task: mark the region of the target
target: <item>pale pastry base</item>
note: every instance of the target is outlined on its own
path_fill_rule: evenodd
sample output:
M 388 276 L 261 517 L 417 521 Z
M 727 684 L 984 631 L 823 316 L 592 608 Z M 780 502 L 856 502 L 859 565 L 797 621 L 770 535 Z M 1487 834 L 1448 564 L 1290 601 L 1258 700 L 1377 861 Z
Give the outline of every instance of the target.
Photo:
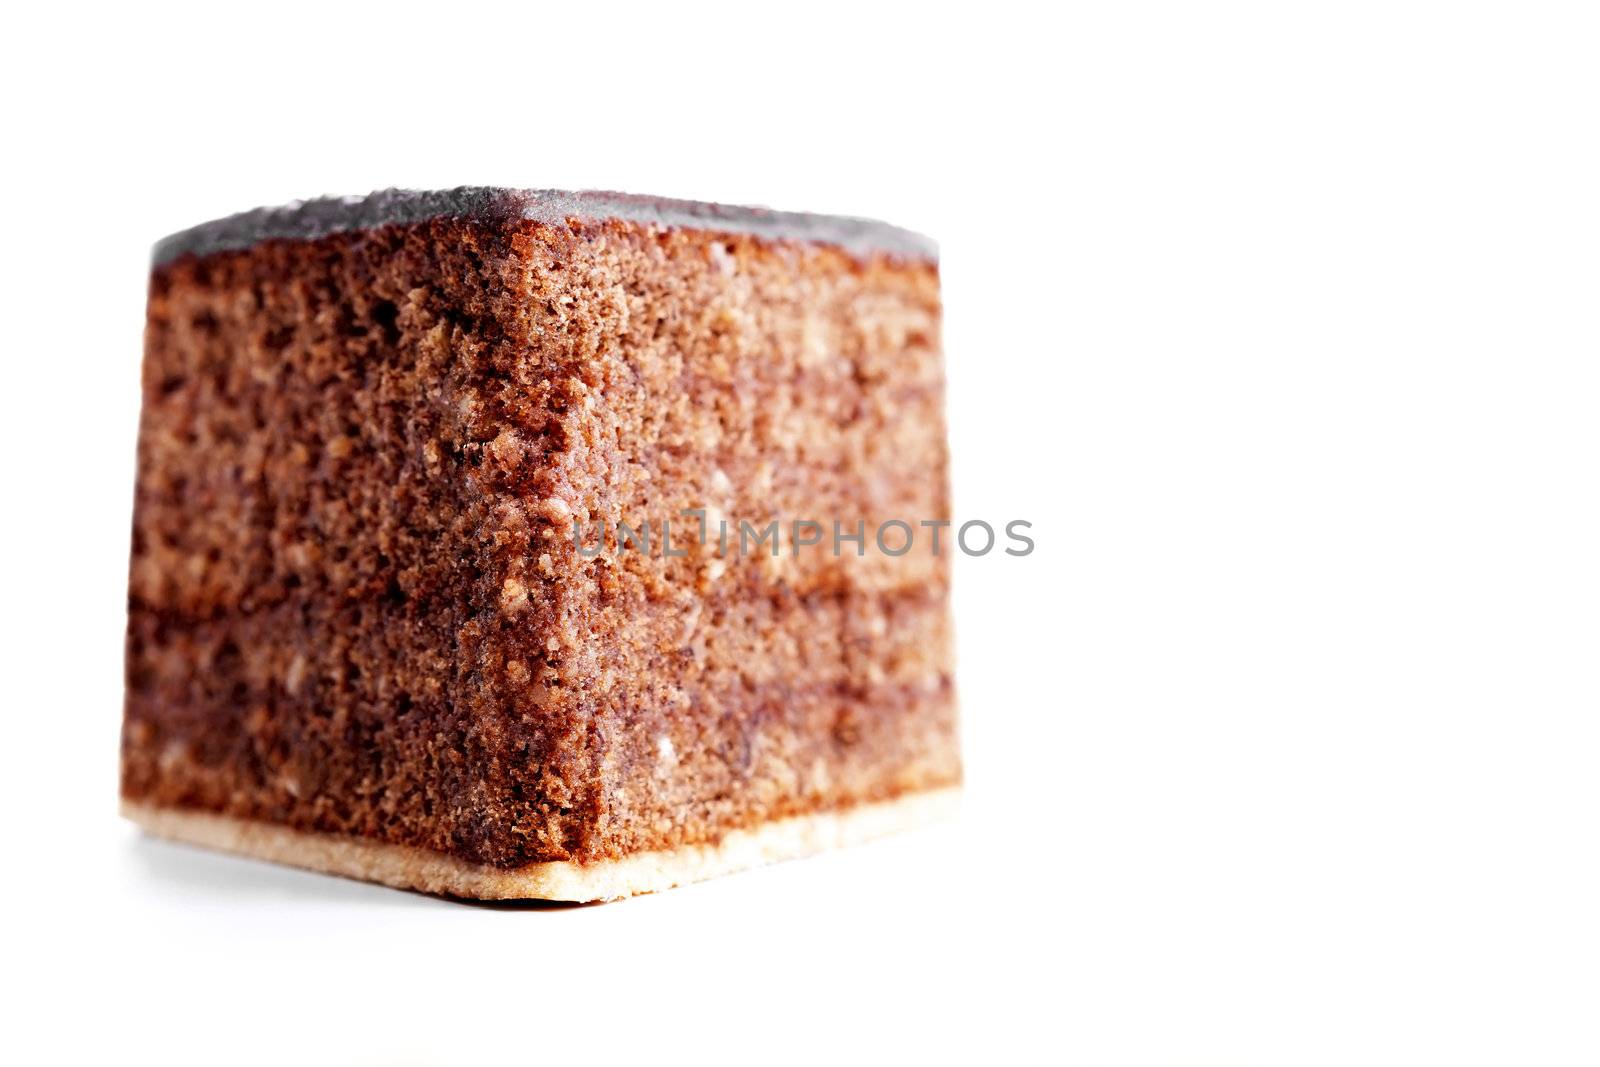
M 122 813 L 149 833 L 170 839 L 321 872 L 436 894 L 475 899 L 538 899 L 582 902 L 617 899 L 661 890 L 742 870 L 857 843 L 953 816 L 959 797 L 958 787 L 907 794 L 895 800 L 774 821 L 751 829 L 728 833 L 716 844 L 692 845 L 593 862 L 545 862 L 508 870 L 473 863 L 428 850 L 361 839 L 300 831 L 281 826 L 209 813 L 163 808 L 124 800 Z

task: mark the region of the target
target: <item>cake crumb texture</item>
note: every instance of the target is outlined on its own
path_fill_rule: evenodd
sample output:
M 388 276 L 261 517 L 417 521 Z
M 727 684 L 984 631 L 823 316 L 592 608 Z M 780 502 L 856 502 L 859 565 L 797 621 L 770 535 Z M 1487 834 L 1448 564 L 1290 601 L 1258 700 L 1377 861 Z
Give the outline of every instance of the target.
M 881 522 L 948 516 L 937 265 L 931 260 L 755 234 L 663 226 L 630 218 L 439 217 L 173 257 L 152 270 L 130 585 L 122 791 L 130 808 L 404 850 L 498 872 L 556 863 L 585 865 L 720 843 L 772 823 L 896 802 L 959 782 L 946 560 L 921 547 L 902 556 L 856 550 L 718 556 L 716 520 Z M 648 551 L 579 553 L 573 531 L 672 520 L 674 544 L 697 529 L 689 508 L 710 518 L 712 537 L 669 557 L 658 534 Z

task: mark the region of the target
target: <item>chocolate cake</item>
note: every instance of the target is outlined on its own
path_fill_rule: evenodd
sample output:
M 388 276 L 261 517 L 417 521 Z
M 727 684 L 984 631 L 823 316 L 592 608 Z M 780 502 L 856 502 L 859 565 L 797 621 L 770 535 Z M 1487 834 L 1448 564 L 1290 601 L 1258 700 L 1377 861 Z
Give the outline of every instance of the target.
M 596 193 L 464 189 L 311 201 L 210 222 L 158 244 L 150 282 L 131 570 L 121 788 L 125 813 L 154 833 L 306 867 L 454 896 L 597 900 L 645 892 L 890 831 L 945 810 L 960 780 L 948 605 L 948 546 L 935 540 L 948 509 L 937 255 L 926 239 L 879 223 Z

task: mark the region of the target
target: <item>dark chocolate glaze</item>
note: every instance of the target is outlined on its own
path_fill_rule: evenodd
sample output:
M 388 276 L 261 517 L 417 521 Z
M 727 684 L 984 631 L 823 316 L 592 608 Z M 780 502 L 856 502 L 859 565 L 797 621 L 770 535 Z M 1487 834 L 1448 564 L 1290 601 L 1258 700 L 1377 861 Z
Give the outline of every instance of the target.
M 529 190 L 466 186 L 442 191 L 382 190 L 364 196 L 319 198 L 249 211 L 208 222 L 166 237 L 153 247 L 153 265 L 160 265 L 186 255 L 204 256 L 217 252 L 247 248 L 265 240 L 309 240 L 333 234 L 444 217 L 522 218 L 560 224 L 573 217 L 589 220 L 620 219 L 674 228 L 749 234 L 762 237 L 831 244 L 856 254 L 884 253 L 913 259 L 937 261 L 936 242 L 919 234 L 869 219 L 808 214 L 598 191 Z

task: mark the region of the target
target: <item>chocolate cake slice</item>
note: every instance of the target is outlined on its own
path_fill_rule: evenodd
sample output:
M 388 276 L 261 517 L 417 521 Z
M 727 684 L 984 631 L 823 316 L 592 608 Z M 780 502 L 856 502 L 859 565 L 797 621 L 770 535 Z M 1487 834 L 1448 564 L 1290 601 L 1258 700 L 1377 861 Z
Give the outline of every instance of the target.
M 463 897 L 591 900 L 628 896 L 860 839 L 926 819 L 948 807 L 960 778 L 948 605 L 948 547 L 935 539 L 948 512 L 937 252 L 924 238 L 878 223 L 596 193 L 466 189 L 304 202 L 204 224 L 157 245 L 150 285 L 130 588 L 122 778 L 123 811 L 153 833 L 338 874 Z

